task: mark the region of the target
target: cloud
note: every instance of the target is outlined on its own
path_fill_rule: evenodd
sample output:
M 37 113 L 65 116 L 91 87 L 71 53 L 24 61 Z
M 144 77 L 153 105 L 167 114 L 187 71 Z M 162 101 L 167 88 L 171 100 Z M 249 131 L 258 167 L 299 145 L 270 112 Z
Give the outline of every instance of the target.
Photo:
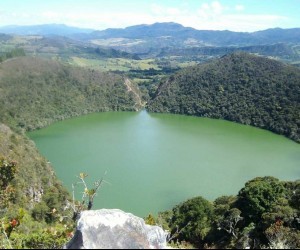
M 242 5 L 236 5 L 235 8 L 235 10 L 241 12 L 239 11 L 244 11 L 245 9 L 246 8 Z
M 164 13 L 164 9 L 163 6 L 156 4 L 152 4 L 150 8 L 151 12 L 155 15 L 160 15 Z
M 47 12 L 43 12 L 41 15 L 41 17 L 49 19 L 54 19 L 63 17 L 61 15 L 61 14 L 58 13 L 53 11 L 45 11 Z
M 225 5 L 218 1 L 209 2 L 204 0 L 200 2 L 198 8 L 192 8 L 186 0 L 182 6 L 171 7 L 161 4 L 155 3 L 149 4 L 149 8 L 139 12 L 132 10 L 125 11 L 119 10 L 103 11 L 97 8 L 86 11 L 77 10 L 71 8 L 67 10 L 56 10 L 50 9 L 43 12 L 32 12 L 31 14 L 18 12 L 12 13 L 6 13 L 3 17 L 0 11 L 1 24 L 13 24 L 10 20 L 18 20 L 18 24 L 24 25 L 50 23 L 64 23 L 68 25 L 101 30 L 108 28 L 122 28 L 139 24 L 151 24 L 157 22 L 176 22 L 188 27 L 192 27 L 197 29 L 212 30 L 252 31 L 260 30 L 280 26 L 285 23 L 288 23 L 288 19 L 284 16 L 265 14 L 248 14 L 244 12 L 245 8 L 243 5 Z

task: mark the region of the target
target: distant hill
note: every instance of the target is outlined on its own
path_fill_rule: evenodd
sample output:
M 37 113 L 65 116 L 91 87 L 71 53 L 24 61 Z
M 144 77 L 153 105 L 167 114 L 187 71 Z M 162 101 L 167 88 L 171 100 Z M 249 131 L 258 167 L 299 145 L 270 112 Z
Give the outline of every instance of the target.
M 21 26 L 8 26 L 0 27 L 0 33 L 12 34 L 19 35 L 43 35 L 41 36 L 55 35 L 66 36 L 79 33 L 89 33 L 93 31 L 92 29 L 86 29 L 74 27 L 72 27 L 62 24 L 43 24 L 43 25 Z
M 139 25 L 128 27 L 124 29 L 108 29 L 101 31 L 95 31 L 86 35 L 86 39 L 98 39 L 119 38 L 138 39 L 166 37 L 181 40 L 195 39 L 200 44 L 217 46 L 240 45 L 253 45 L 286 42 L 300 43 L 300 28 L 290 29 L 281 29 L 279 28 L 249 33 L 247 32 L 236 32 L 225 30 L 226 31 L 199 30 L 189 27 L 185 27 L 180 24 L 174 23 L 157 23 L 150 25 Z
M 187 32 L 191 33 L 197 31 L 192 28 L 187 28 L 179 24 L 170 22 L 171 23 L 155 23 L 151 25 L 144 25 L 146 24 L 132 26 L 122 29 L 108 29 L 101 31 L 95 31 L 90 34 L 91 37 L 96 38 L 116 38 L 120 37 L 133 39 L 136 38 L 153 38 L 163 36 L 171 36 L 182 37 L 183 33 L 187 33 Z
M 67 37 L 61 36 L 20 36 L 0 34 L 0 56 L 2 51 L 9 51 L 9 49 L 4 49 L 15 47 L 24 49 L 25 52 L 30 55 L 37 55 L 41 57 L 52 58 L 56 58 L 62 61 L 72 60 L 72 57 L 79 57 L 89 59 L 96 59 L 119 58 L 131 59 L 138 60 L 141 58 L 134 54 L 128 53 L 124 51 L 120 51 L 112 48 L 99 46 L 92 44 L 72 39 Z
M 40 128 L 48 125 L 56 121 L 93 112 L 108 111 L 133 111 L 140 108 L 137 93 L 132 91 L 133 86 L 128 87 L 128 81 L 121 76 L 108 73 L 102 73 L 94 70 L 75 67 L 67 66 L 55 61 L 29 57 L 20 57 L 6 61 L 0 65 L 0 122 L 13 127 L 19 127 L 29 130 Z
M 92 59 L 107 58 L 122 58 L 140 60 L 140 57 L 134 54 L 128 53 L 124 51 L 120 51 L 112 48 L 107 48 L 85 43 L 71 39 L 66 37 L 58 36 L 53 36 L 49 37 L 45 37 L 34 39 L 30 39 L 26 44 L 21 46 L 28 52 L 32 53 L 36 53 L 42 56 L 50 55 L 51 58 L 55 54 L 62 58 L 69 58 L 74 56 Z
M 249 53 L 257 54 L 270 57 L 275 57 L 279 58 L 283 60 L 300 60 L 300 55 L 296 49 L 292 46 L 285 43 L 277 43 L 279 44 L 263 45 L 256 45 L 240 47 L 228 46 L 230 47 L 221 47 L 205 46 L 201 47 L 181 48 L 163 48 L 157 56 L 158 57 L 183 56 L 185 57 L 206 56 L 211 56 L 215 57 L 217 56 L 221 56 L 238 51 L 241 51 Z
M 212 30 L 199 30 L 189 27 L 185 27 L 180 24 L 172 22 L 167 22 L 163 23 L 156 23 L 149 25 L 144 24 L 132 26 L 122 29 L 114 29 L 110 28 L 105 30 L 97 31 L 91 29 L 87 29 L 72 27 L 62 24 L 48 24 L 28 26 L 8 26 L 0 27 L 0 33 L 23 35 L 38 35 L 47 36 L 51 35 L 62 36 L 67 36 L 79 40 L 108 39 L 116 38 L 137 39 L 146 39 L 163 38 L 172 40 L 175 39 L 182 42 L 186 42 L 191 39 L 195 39 L 195 42 L 200 45 L 223 46 L 235 45 L 237 46 L 256 45 L 287 42 L 294 43 L 300 43 L 300 28 L 286 29 L 277 28 L 249 33 L 250 32 L 236 32 L 225 30 L 220 31 Z
M 138 25 L 129 27 L 122 29 L 108 29 L 78 36 L 74 35 L 73 38 L 89 42 L 100 45 L 104 45 L 116 49 L 137 54 L 143 58 L 148 58 L 159 57 L 163 55 L 162 50 L 167 50 L 171 52 L 184 49 L 213 47 L 217 50 L 210 50 L 211 56 L 215 57 L 218 55 L 213 53 L 221 50 L 228 51 L 224 54 L 233 52 L 239 47 L 264 46 L 253 48 L 243 48 L 247 52 L 256 53 L 257 49 L 259 55 L 275 56 L 268 54 L 268 50 L 265 46 L 279 44 L 284 44 L 291 47 L 300 44 L 300 28 L 288 29 L 282 29 L 278 28 L 255 32 L 236 32 L 225 30 L 221 31 L 209 30 L 199 30 L 189 27 L 185 27 L 180 24 L 174 23 L 157 23 L 150 25 Z M 299 47 L 295 53 L 297 59 L 300 55 Z M 281 55 L 277 53 L 276 56 L 282 59 Z M 274 49 L 272 53 L 274 54 Z
M 187 68 L 175 74 L 165 81 L 160 85 L 154 98 L 148 104 L 147 109 L 151 112 L 166 112 L 191 115 L 229 120 L 270 130 L 279 134 L 282 134 L 296 141 L 300 142 L 300 71 L 298 68 L 286 65 L 277 61 L 240 52 L 228 55 L 208 63 L 193 67 Z
M 80 46 L 89 47 L 98 46 L 102 51 L 97 54 L 105 56 L 109 55 L 113 58 L 127 58 L 132 59 L 161 57 L 167 50 L 169 55 L 173 51 L 187 49 L 191 51 L 192 48 L 217 48 L 205 50 L 215 58 L 219 54 L 224 54 L 233 52 L 239 47 L 243 47 L 243 51 L 269 56 L 274 56 L 283 59 L 287 50 L 287 46 L 292 47 L 300 44 L 300 28 L 286 29 L 277 28 L 254 32 L 236 32 L 225 30 L 221 31 L 211 30 L 199 30 L 176 23 L 170 22 L 165 23 L 156 23 L 149 25 L 144 24 L 132 26 L 121 29 L 109 29 L 98 31 L 67 26 L 62 24 L 51 24 L 31 26 L 8 26 L 0 28 L 0 33 L 12 34 L 30 36 L 36 35 L 47 37 L 43 39 L 51 39 L 48 45 L 56 44 L 55 40 L 59 40 L 59 43 L 72 43 Z M 299 45 L 294 52 L 294 57 L 293 62 L 297 62 L 300 55 Z M 121 54 L 116 51 L 103 51 L 104 48 L 119 50 L 130 54 Z M 9 37 L 0 34 L 0 39 L 9 39 Z M 48 53 L 47 48 L 37 48 L 44 49 L 48 54 L 53 52 L 52 47 Z M 280 49 L 284 49 L 284 56 L 280 55 Z M 279 48 L 279 44 L 284 44 L 285 48 Z M 31 39 L 27 45 L 33 44 Z M 71 51 L 58 51 L 62 53 Z M 276 46 L 267 48 L 268 45 Z M 291 54 L 291 51 L 289 51 L 288 58 Z M 263 46 L 261 47 L 251 47 L 253 46 Z M 39 42 L 44 42 L 40 39 Z M 183 53 L 190 53 L 186 51 Z

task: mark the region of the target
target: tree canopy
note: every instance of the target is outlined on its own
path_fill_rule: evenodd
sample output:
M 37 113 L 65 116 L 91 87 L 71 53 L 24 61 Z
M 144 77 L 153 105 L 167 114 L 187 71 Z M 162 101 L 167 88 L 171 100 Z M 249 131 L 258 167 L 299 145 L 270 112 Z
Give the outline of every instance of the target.
M 300 69 L 269 59 L 240 52 L 228 55 L 208 63 L 184 69 L 175 74 L 170 77 L 159 86 L 154 98 L 147 104 L 147 109 L 152 112 L 166 112 L 229 120 L 266 129 L 286 136 L 300 143 Z

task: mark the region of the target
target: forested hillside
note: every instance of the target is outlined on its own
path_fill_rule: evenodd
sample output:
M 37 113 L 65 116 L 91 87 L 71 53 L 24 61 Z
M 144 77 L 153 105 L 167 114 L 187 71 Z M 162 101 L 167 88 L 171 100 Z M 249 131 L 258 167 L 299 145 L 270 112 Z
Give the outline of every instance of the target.
M 101 73 L 94 70 L 65 66 L 58 62 L 28 57 L 19 57 L 0 64 L 0 112 L 1 116 L 0 121 L 6 124 L 30 130 L 43 127 L 55 121 L 60 120 L 93 112 L 108 111 L 128 111 L 140 109 L 139 102 L 136 94 L 129 90 L 125 83 L 126 79 L 121 76 L 108 73 Z
M 193 67 L 187 68 L 177 73 L 161 84 L 157 91 L 156 96 L 149 102 L 147 107 L 150 112 L 166 112 L 199 116 L 229 120 L 270 130 L 279 134 L 284 135 L 300 143 L 300 69 L 272 60 L 243 53 L 235 53 L 213 61 L 209 63 Z
M 183 241 L 193 245 L 188 245 L 189 248 L 193 246 L 203 249 L 291 249 L 300 247 L 299 215 L 300 199 L 300 181 L 288 182 L 284 182 L 272 177 L 261 177 L 248 181 L 236 196 L 222 196 L 211 202 L 201 197 L 196 197 L 175 206 L 172 210 L 160 213 L 155 223 L 163 224 L 165 228 L 171 231 L 171 238 L 173 242 L 182 242 L 184 247 Z
M 0 123 L 0 248 L 52 248 L 59 247 L 68 239 L 67 234 L 73 230 L 72 225 L 67 223 L 67 217 L 63 221 L 59 222 L 59 216 L 72 216 L 72 211 L 68 204 L 68 200 L 70 200 L 70 195 L 58 180 L 52 168 L 45 158 L 40 155 L 33 142 L 23 135 L 15 132 L 5 125 Z M 71 175 L 70 178 L 75 178 Z
M 66 66 L 56 61 L 24 56 L 24 51 L 18 49 L 2 55 L 3 61 L 0 65 L 0 248 L 60 248 L 72 235 L 74 220 L 73 216 L 75 205 L 71 205 L 70 195 L 57 179 L 49 162 L 40 155 L 33 142 L 24 135 L 24 130 L 32 130 L 46 126 L 56 121 L 93 112 L 122 110 L 133 111 L 140 109 L 141 102 L 138 90 L 130 80 L 124 77 L 110 73 L 103 73 L 93 70 L 76 67 Z M 83 208 L 84 204 L 76 205 L 76 210 Z M 75 180 L 75 176 L 69 177 Z

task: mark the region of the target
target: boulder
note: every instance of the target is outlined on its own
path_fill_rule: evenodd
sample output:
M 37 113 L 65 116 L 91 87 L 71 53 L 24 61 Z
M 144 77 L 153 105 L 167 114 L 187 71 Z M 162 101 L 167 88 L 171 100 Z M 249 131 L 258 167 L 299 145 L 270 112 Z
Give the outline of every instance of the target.
M 162 249 L 166 248 L 166 234 L 161 227 L 146 225 L 143 219 L 117 209 L 100 209 L 102 210 L 90 211 L 83 211 L 80 216 L 77 224 L 77 228 L 74 236 L 68 244 L 66 244 L 65 249 Z

